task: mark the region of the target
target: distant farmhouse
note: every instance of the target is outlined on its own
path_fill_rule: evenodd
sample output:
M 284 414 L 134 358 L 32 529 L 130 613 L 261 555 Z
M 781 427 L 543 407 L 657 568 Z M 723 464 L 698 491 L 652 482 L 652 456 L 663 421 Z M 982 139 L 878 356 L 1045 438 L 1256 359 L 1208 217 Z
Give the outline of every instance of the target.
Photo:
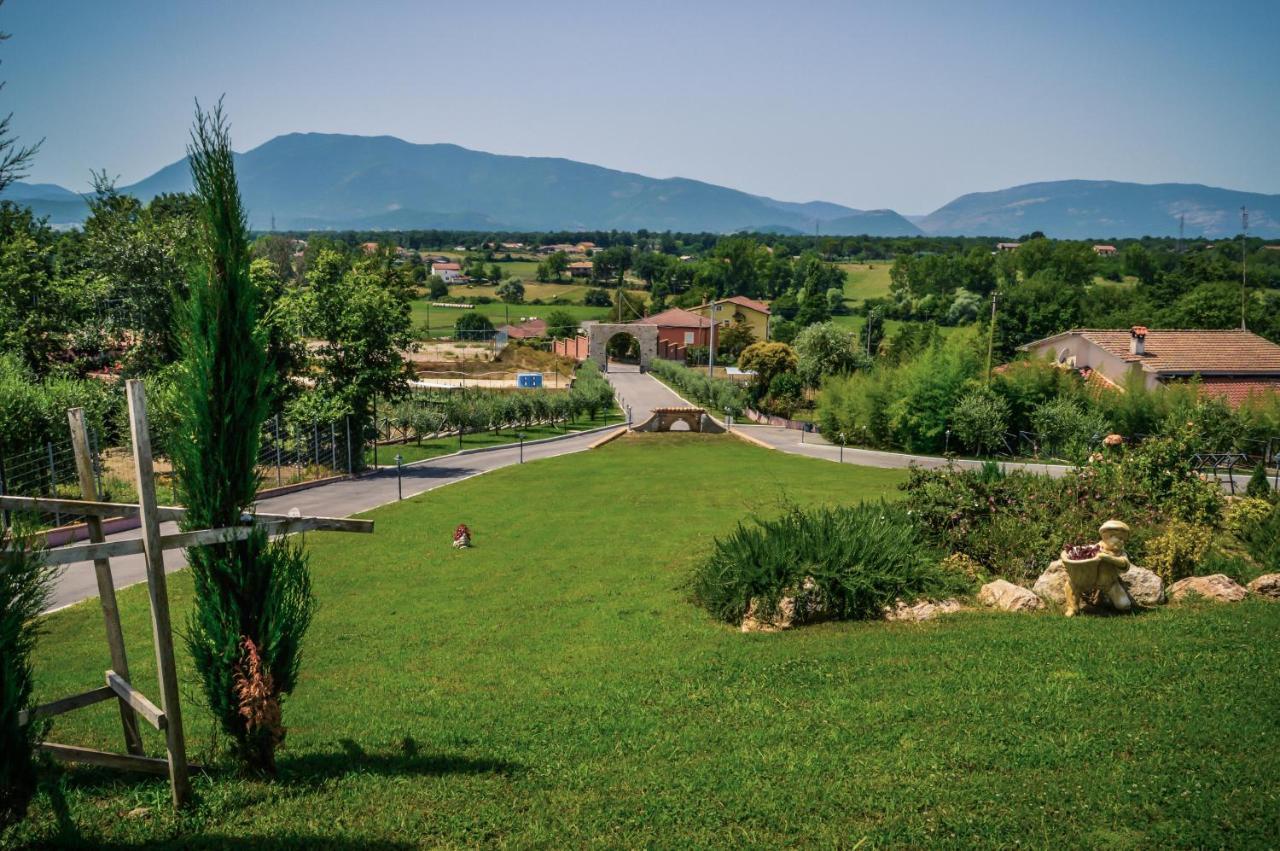
M 436 277 L 440 278 L 446 283 L 452 283 L 460 280 L 464 277 L 461 270 L 460 263 L 450 261 L 448 262 L 433 262 L 431 265 L 431 274 Z
M 1097 244 L 1092 247 L 1094 253 L 1100 256 L 1114 256 L 1117 252 L 1116 246 L 1107 244 Z
M 570 276 L 576 278 L 591 277 L 594 264 L 590 261 L 578 261 L 569 263 L 567 268 Z
M 1197 377 L 1204 392 L 1222 397 L 1237 406 L 1251 394 L 1280 392 L 1280 346 L 1248 331 L 1236 330 L 1150 330 L 1142 326 L 1135 326 L 1128 330 L 1075 329 L 1027 344 L 1021 349 L 1037 355 L 1052 357 L 1060 366 L 1077 370 L 1091 379 L 1122 388 L 1131 377 L 1140 377 L 1147 388 L 1154 388 Z

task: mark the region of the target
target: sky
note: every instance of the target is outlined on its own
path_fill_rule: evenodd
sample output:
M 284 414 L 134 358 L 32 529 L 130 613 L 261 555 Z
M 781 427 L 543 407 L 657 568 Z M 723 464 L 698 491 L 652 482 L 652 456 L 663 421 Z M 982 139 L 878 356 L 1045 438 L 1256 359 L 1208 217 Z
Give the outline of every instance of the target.
M 23 142 L 45 140 L 27 179 L 84 191 L 92 169 L 104 169 L 125 186 L 182 157 L 196 98 L 208 105 L 224 94 L 237 150 L 248 150 L 282 133 L 310 131 L 396 136 L 412 142 L 447 142 L 495 153 L 563 157 L 657 177 L 685 176 L 790 201 L 827 200 L 859 208 L 925 214 L 959 195 L 1036 181 L 1074 178 L 1196 183 L 1280 194 L 1280 0 L 1242 2 L 980 2 L 769 2 L 428 2 L 424 0 L 269 2 L 167 0 L 8 0 L 0 9 L 0 29 L 12 35 L 0 48 L 0 107 Z

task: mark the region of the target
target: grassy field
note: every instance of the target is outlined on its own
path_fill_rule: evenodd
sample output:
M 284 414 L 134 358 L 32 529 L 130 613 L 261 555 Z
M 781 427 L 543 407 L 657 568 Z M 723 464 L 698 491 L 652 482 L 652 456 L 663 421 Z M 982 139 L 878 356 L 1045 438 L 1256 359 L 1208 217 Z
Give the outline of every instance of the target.
M 839 264 L 839 267 L 848 274 L 844 288 L 845 298 L 853 305 L 858 305 L 867 298 L 887 297 L 889 293 L 890 281 L 889 273 L 892 265 L 892 260 L 868 264 L 856 263 Z
M 429 307 L 431 299 L 421 298 L 411 302 L 410 306 L 414 332 L 420 339 L 427 336 L 436 337 L 452 335 L 457 318 L 462 314 L 473 311 L 488 316 L 495 326 L 506 324 L 508 317 L 513 324 L 524 318 L 544 318 L 553 310 L 566 311 L 578 321 L 605 318 L 610 309 L 575 305 L 560 306 L 548 305 L 509 305 L 497 302 L 476 306 L 470 310 Z M 429 335 L 425 332 L 428 316 L 430 323 Z
M 1107 618 L 969 613 L 926 624 L 830 623 L 776 635 L 742 635 L 689 604 L 685 587 L 695 561 L 747 514 L 890 494 L 905 473 L 844 466 L 758 449 L 727 436 L 645 435 L 619 440 L 597 451 L 507 468 L 372 512 L 374 536 L 309 536 L 319 610 L 309 636 L 300 687 L 284 708 L 289 732 L 274 785 L 236 778 L 219 765 L 185 652 L 179 658 L 192 756 L 214 767 L 194 781 L 200 805 L 179 819 L 168 814 L 164 783 L 96 771 L 52 773 L 23 828 L 0 841 L 54 846 L 211 848 L 234 844 L 265 848 L 561 847 L 1000 846 L 1268 846 L 1280 832 L 1280 605 L 1252 601 Z M 83 604 L 50 617 L 36 660 L 40 697 L 69 694 L 97 684 L 106 663 L 98 608 Z M 115 707 L 101 704 L 57 719 L 55 740 L 90 746 L 117 746 Z M 136 681 L 153 694 L 153 662 L 142 587 L 120 595 Z M 170 583 L 177 625 L 192 606 L 189 577 L 181 572 Z M 451 530 L 461 521 L 473 528 L 475 549 L 452 551 Z

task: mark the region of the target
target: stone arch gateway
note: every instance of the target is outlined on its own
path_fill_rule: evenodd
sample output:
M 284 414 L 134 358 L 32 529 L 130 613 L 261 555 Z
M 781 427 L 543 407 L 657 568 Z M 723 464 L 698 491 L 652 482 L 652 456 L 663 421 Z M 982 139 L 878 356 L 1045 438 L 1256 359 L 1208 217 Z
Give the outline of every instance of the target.
M 602 369 L 607 367 L 606 347 L 609 340 L 619 333 L 625 333 L 636 339 L 639 345 L 641 369 L 646 369 L 657 356 L 658 326 L 634 323 L 612 323 L 593 322 L 582 324 L 588 339 L 588 357 L 600 365 Z

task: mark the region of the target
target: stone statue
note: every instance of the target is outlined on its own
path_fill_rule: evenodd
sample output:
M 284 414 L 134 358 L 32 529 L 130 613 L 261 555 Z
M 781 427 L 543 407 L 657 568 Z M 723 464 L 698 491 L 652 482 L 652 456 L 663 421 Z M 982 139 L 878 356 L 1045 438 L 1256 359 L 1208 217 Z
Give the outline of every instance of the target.
M 1098 544 L 1067 548 L 1061 555 L 1061 559 L 1050 566 L 1050 570 L 1061 568 L 1066 574 L 1064 610 L 1067 616 L 1073 616 L 1081 611 L 1086 600 L 1107 601 L 1117 611 L 1129 611 L 1134 603 L 1119 576 L 1131 567 L 1125 548 L 1131 529 L 1124 523 L 1115 519 L 1104 522 L 1099 530 L 1101 540 Z

